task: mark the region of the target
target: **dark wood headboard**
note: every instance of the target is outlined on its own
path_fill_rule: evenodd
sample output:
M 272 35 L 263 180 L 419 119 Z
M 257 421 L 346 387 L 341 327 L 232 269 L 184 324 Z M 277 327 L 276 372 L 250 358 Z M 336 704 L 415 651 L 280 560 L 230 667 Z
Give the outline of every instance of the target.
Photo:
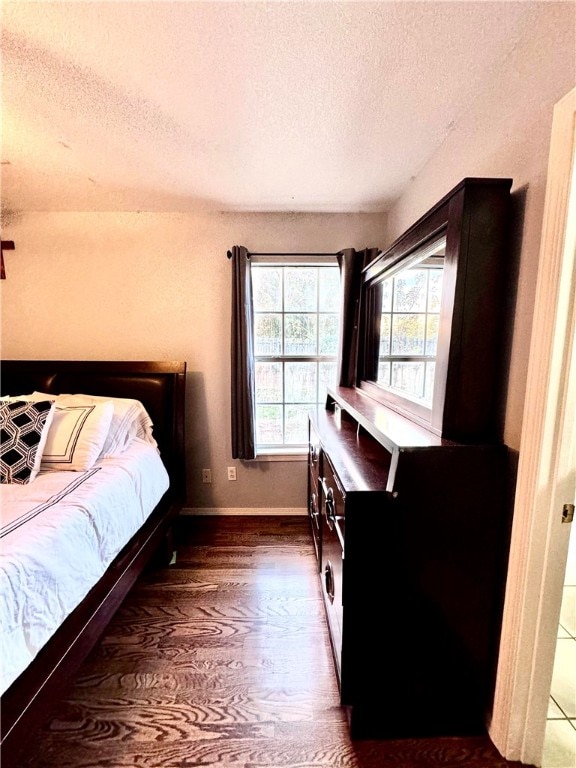
M 184 503 L 186 491 L 184 447 L 186 362 L 178 361 L 94 361 L 6 360 L 0 362 L 0 391 L 2 395 L 22 395 L 37 391 L 53 394 L 86 394 L 137 399 L 142 402 L 153 422 L 153 433 L 171 480 L 171 487 L 177 499 Z

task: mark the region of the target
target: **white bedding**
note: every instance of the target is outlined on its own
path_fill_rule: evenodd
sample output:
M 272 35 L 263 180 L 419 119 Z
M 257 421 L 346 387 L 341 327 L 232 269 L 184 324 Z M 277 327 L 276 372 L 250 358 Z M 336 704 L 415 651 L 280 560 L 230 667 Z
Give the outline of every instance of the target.
M 124 452 L 116 456 L 99 460 L 91 469 L 84 472 L 42 472 L 28 485 L 0 485 L 0 693 L 4 692 L 32 660 L 64 620 L 81 601 L 102 575 L 113 559 L 147 518 L 169 486 L 169 478 L 156 448 L 137 437 Z

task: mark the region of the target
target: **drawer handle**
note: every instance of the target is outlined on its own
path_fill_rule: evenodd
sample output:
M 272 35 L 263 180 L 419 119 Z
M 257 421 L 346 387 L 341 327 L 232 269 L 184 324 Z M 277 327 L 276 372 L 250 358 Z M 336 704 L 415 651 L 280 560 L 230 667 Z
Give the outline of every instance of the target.
M 334 492 L 332 488 L 327 486 L 325 478 L 321 477 L 320 480 L 325 497 L 325 510 L 326 522 L 329 529 L 331 532 L 335 529 L 344 555 L 344 537 L 340 523 L 340 521 L 344 520 L 344 515 L 336 515 L 336 502 L 334 498 Z
M 327 561 L 324 571 L 324 575 L 325 589 L 330 602 L 334 602 L 334 596 L 335 592 L 334 587 L 334 581 L 333 568 L 331 562 Z
M 311 445 L 310 448 L 310 454 L 311 462 L 312 464 L 316 464 L 318 463 L 319 453 L 319 449 L 317 445 Z
M 342 559 L 344 559 L 344 554 L 345 546 L 344 537 L 341 526 L 339 521 L 343 520 L 345 518 L 342 516 L 335 516 L 334 525 L 336 532 L 342 551 Z
M 313 492 L 311 495 L 309 509 L 311 517 L 318 518 L 319 514 L 317 494 Z
M 333 489 L 331 487 L 327 489 L 326 498 L 326 518 L 329 529 L 333 531 L 334 524 L 336 520 L 336 508 Z

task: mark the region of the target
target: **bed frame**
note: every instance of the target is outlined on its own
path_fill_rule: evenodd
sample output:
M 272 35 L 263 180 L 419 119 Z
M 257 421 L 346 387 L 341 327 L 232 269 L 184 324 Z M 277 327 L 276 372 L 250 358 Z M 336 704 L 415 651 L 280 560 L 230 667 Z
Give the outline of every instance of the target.
M 186 362 L 74 361 L 31 361 L 12 360 L 0 362 L 0 393 L 13 395 L 28 394 L 35 390 L 53 394 L 78 393 L 139 399 L 153 420 L 153 434 L 170 477 L 170 487 L 140 530 L 136 533 L 111 564 L 103 576 L 26 669 L 0 698 L 0 744 L 2 767 L 7 768 L 18 765 L 18 758 L 35 730 L 48 719 L 52 705 L 62 697 L 82 662 L 97 642 L 114 614 L 148 562 L 170 535 L 171 525 L 184 502 L 186 493 L 184 445 Z

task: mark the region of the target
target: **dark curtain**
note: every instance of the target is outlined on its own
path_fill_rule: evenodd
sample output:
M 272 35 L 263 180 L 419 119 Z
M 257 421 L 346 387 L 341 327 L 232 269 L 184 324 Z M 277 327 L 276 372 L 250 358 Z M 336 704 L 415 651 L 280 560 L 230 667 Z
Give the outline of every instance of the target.
M 244 246 L 235 246 L 227 253 L 232 263 L 232 302 L 231 325 L 231 422 L 232 458 L 255 459 L 254 405 L 255 401 L 253 332 L 253 308 L 251 284 L 250 255 Z
M 357 358 L 358 354 L 360 310 L 361 276 L 363 268 L 375 258 L 380 251 L 376 248 L 367 248 L 361 251 L 350 248 L 340 251 L 337 256 L 341 277 L 341 329 L 337 368 L 337 379 L 339 386 L 352 387 L 356 382 Z

